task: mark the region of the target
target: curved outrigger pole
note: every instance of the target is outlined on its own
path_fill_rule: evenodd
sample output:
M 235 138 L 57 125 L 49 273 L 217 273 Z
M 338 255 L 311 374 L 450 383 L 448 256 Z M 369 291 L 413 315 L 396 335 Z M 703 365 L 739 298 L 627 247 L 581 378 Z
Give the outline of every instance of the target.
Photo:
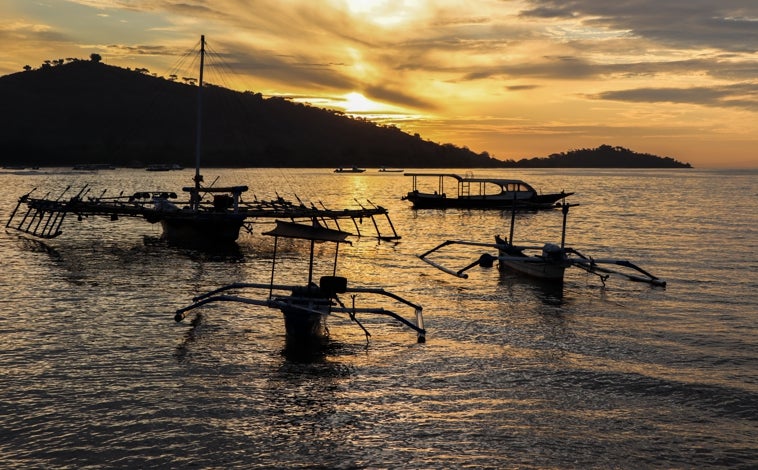
M 604 284 L 610 275 L 617 275 L 632 281 L 647 283 L 653 286 L 666 287 L 665 281 L 627 260 L 599 258 L 595 259 L 565 245 L 566 220 L 570 208 L 579 204 L 568 204 L 564 202 L 561 206 L 563 214 L 561 246 L 548 243 L 542 246 L 521 246 L 513 244 L 514 216 L 511 217 L 510 238 L 506 239 L 496 236 L 495 243 L 489 243 L 455 240 L 448 240 L 419 255 L 420 259 L 446 273 L 462 278 L 468 278 L 467 271 L 477 266 L 492 267 L 497 260 L 501 269 L 509 269 L 523 275 L 548 281 L 563 282 L 565 268 L 576 267 L 598 276 Z M 483 253 L 478 259 L 459 269 L 451 269 L 429 258 L 429 256 L 450 245 L 462 245 L 497 249 L 498 255 Z M 615 266 L 632 269 L 632 273 L 610 268 L 604 265 Z M 536 250 L 536 254 L 528 253 Z
M 235 283 L 224 286 L 193 298 L 193 303 L 176 311 L 175 319 L 178 323 L 183 320 L 189 311 L 212 302 L 235 302 L 278 309 L 283 313 L 286 333 L 288 338 L 311 339 L 328 335 L 324 323 L 327 316 L 333 313 L 347 313 L 351 319 L 360 326 L 368 338 L 370 334 L 357 318 L 357 314 L 370 314 L 387 316 L 396 320 L 416 332 L 418 343 L 425 343 L 426 335 L 421 306 L 381 288 L 355 287 L 348 287 L 346 278 L 335 275 L 339 243 L 351 243 L 346 240 L 350 233 L 323 227 L 314 219 L 311 225 L 277 220 L 276 228 L 263 234 L 275 237 L 270 283 Z M 308 273 L 307 285 L 286 285 L 274 283 L 278 241 L 280 237 L 310 240 L 310 255 Z M 336 246 L 332 275 L 321 277 L 318 286 L 313 281 L 314 247 L 316 242 L 333 242 Z M 356 307 L 356 298 L 361 294 L 370 294 L 388 298 L 413 309 L 415 313 L 415 320 L 409 320 L 391 310 L 380 307 Z M 234 292 L 249 289 L 269 290 L 266 298 L 248 298 Z M 346 306 L 338 294 L 350 294 L 352 305 Z

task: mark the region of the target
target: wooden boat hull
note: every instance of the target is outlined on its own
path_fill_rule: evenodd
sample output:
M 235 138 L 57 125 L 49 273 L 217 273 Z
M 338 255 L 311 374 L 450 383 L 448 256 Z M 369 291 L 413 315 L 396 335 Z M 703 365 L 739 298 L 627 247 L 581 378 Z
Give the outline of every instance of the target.
M 564 277 L 565 265 L 548 262 L 505 261 L 501 259 L 500 264 L 500 270 L 507 269 L 523 275 L 538 279 L 557 282 L 562 282 Z
M 541 256 L 524 254 L 522 249 L 508 245 L 502 238 L 496 235 L 495 239 L 498 244 L 506 246 L 499 250 L 499 266 L 501 270 L 508 270 L 533 278 L 553 282 L 563 282 L 564 274 L 566 268 L 572 265 L 564 249 L 554 244 L 545 244 L 543 248 Z
M 456 208 L 479 209 L 507 209 L 511 208 L 515 205 L 518 209 L 547 209 L 557 207 L 558 201 L 570 195 L 569 193 L 562 193 L 538 195 L 532 198 L 515 200 L 511 197 L 487 196 L 471 196 L 447 197 L 443 195 L 435 194 L 422 193 L 414 191 L 408 193 L 404 199 L 410 201 L 415 209 L 437 209 Z
M 158 216 L 163 230 L 163 238 L 171 243 L 191 245 L 210 245 L 234 243 L 238 239 L 240 230 L 246 217 L 242 214 L 219 212 L 182 212 L 178 211 L 174 213 L 165 213 Z
M 276 300 L 281 303 L 280 309 L 283 314 L 286 335 L 288 339 L 300 340 L 307 342 L 317 339 L 325 338 L 328 334 L 325 324 L 326 317 L 330 313 L 332 303 L 330 299 L 319 295 L 319 290 L 314 290 L 314 286 L 298 288 L 291 297 L 280 297 Z
M 297 339 L 308 340 L 326 337 L 325 318 L 326 313 L 316 313 L 292 307 L 288 308 L 282 310 L 283 314 L 286 335 L 288 339 Z

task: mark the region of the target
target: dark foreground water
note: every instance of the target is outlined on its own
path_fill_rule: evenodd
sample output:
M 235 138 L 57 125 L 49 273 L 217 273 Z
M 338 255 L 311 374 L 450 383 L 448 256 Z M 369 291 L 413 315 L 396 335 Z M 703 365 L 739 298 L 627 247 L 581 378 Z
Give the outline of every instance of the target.
M 418 345 L 412 332 L 384 319 L 364 320 L 372 335 L 368 344 L 359 328 L 341 317 L 330 320 L 331 342 L 325 355 L 305 361 L 284 354 L 283 324 L 278 311 L 232 304 L 210 306 L 177 325 L 172 314 L 198 293 L 235 281 L 268 282 L 272 244 L 261 225 L 240 240 L 238 253 L 202 253 L 156 244 L 161 229 L 139 220 L 67 219 L 62 237 L 42 243 L 9 231 L 0 234 L 0 468 L 25 468 L 756 468 L 758 457 L 758 173 L 697 170 L 618 171 L 584 170 L 477 171 L 480 176 L 497 174 L 523 178 L 544 191 L 575 191 L 567 244 L 595 256 L 628 258 L 669 281 L 666 290 L 612 278 L 604 288 L 596 277 L 571 270 L 561 291 L 478 267 L 467 280 L 455 279 L 421 262 L 416 255 L 449 238 L 490 241 L 495 233 L 506 234 L 509 217 L 496 211 L 413 211 L 399 197 L 410 189 L 410 178 L 399 174 L 334 175 L 330 170 L 208 170 L 206 182 L 220 176 L 219 184 L 248 184 L 259 198 L 298 196 L 339 208 L 354 204 L 353 196 L 387 206 L 402 240 L 396 244 L 363 238 L 342 249 L 341 271 L 354 286 L 382 286 L 423 305 L 429 341 Z M 133 169 L 90 173 L 44 170 L 0 173 L 0 214 L 4 222 L 19 195 L 37 186 L 40 192 L 88 183 L 111 192 L 177 188 L 190 184 L 192 172 L 150 173 Z M 515 236 L 517 241 L 559 241 L 560 213 L 520 214 Z M 282 282 L 301 282 L 303 246 L 286 245 Z M 479 253 L 453 253 L 452 265 L 463 266 Z M 324 247 L 317 259 L 331 261 L 332 251 Z

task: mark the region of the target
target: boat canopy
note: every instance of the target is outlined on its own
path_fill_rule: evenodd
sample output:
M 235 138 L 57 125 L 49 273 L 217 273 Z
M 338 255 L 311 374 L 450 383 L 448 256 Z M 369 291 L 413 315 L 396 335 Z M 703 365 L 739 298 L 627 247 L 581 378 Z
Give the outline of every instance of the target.
M 471 190 L 472 184 L 478 185 L 479 191 L 478 197 L 487 195 L 486 187 L 491 186 L 498 187 L 502 193 L 517 192 L 532 195 L 536 195 L 537 191 L 531 186 L 523 180 L 512 179 L 464 177 L 457 174 L 447 173 L 405 173 L 405 175 L 413 177 L 413 190 L 416 191 L 418 186 L 417 177 L 438 177 L 438 191 L 440 194 L 444 193 L 444 178 L 454 178 L 457 182 L 458 192 L 458 196 L 471 196 Z
M 315 222 L 314 225 L 308 225 L 292 222 L 277 220 L 275 228 L 262 234 L 278 237 L 302 239 L 317 241 L 340 243 L 351 243 L 345 239 L 353 234 L 351 233 L 324 227 Z
M 457 174 L 447 173 L 405 173 L 405 176 L 420 177 L 440 177 L 438 178 L 448 177 L 456 179 L 460 183 L 493 183 L 504 187 L 508 185 L 523 185 L 531 190 L 532 188 L 527 183 L 522 180 L 511 179 L 489 178 L 464 177 Z
M 240 186 L 222 187 L 200 187 L 201 192 L 210 193 L 230 193 L 237 194 L 248 191 L 248 186 L 244 185 L 238 185 Z M 183 187 L 182 190 L 186 192 L 192 192 L 196 191 L 196 187 Z

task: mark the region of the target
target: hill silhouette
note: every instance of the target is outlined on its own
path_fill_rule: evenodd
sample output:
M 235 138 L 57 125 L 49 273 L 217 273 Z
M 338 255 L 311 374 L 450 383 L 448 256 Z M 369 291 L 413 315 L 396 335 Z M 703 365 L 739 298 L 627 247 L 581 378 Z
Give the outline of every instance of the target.
M 109 163 L 117 165 L 171 163 L 194 166 L 197 93 L 196 85 L 152 76 L 141 71 L 110 66 L 95 60 L 74 60 L 0 77 L 0 97 L 4 110 L 0 118 L 0 153 L 4 164 L 68 165 L 74 163 Z M 281 98 L 264 98 L 259 93 L 239 92 L 207 84 L 203 94 L 203 166 L 237 167 L 330 167 L 356 165 L 362 166 L 483 167 L 502 166 L 502 161 L 450 144 L 441 145 L 403 132 L 397 128 L 349 117 L 337 112 L 291 102 Z
M 103 64 L 96 53 L 89 60 L 75 59 L 48 61 L 41 67 L 0 77 L 0 97 L 4 110 L 0 115 L 0 165 L 43 165 L 60 166 L 91 163 L 106 163 L 118 166 L 137 166 L 160 163 L 176 163 L 186 166 L 195 166 L 197 87 L 191 78 L 180 81 L 152 76 L 144 69 L 127 69 Z M 239 92 L 207 84 L 204 89 L 202 146 L 203 166 L 230 167 L 332 167 L 345 166 L 439 168 L 531 167 L 690 167 L 669 157 L 663 158 L 608 145 L 515 161 L 494 159 L 486 152 L 479 153 L 451 144 L 438 144 L 404 132 L 397 128 L 347 116 L 339 112 L 296 103 L 279 97 L 264 98 L 260 93 Z
M 626 148 L 605 144 L 593 149 L 579 149 L 553 154 L 547 157 L 536 157 L 517 161 L 509 160 L 505 162 L 505 166 L 512 167 L 543 168 L 693 168 L 689 163 L 683 163 L 670 157 L 662 157 L 644 153 L 638 153 Z

